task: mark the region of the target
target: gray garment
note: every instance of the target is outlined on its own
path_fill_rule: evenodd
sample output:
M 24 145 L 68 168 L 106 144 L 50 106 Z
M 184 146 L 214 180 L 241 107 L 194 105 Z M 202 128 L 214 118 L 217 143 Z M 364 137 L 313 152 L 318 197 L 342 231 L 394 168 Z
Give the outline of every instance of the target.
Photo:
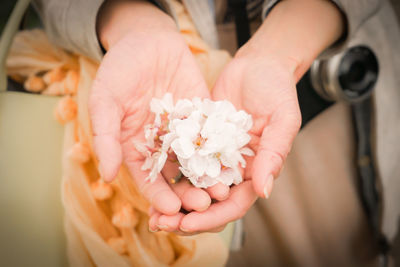
M 72 0 L 66 0 L 62 1 L 56 0 L 34 0 L 34 4 L 42 17 L 46 32 L 52 42 L 68 50 L 85 55 L 99 62 L 103 56 L 96 33 L 96 20 L 98 12 L 104 0 L 92 0 L 88 1 Z M 348 37 L 352 37 L 361 24 L 377 11 L 379 6 L 379 0 L 333 0 L 343 12 L 347 20 L 348 30 Z M 211 46 L 215 48 L 216 38 L 210 35 L 215 35 L 217 31 L 209 28 L 209 23 L 204 23 L 200 16 L 195 16 L 196 6 L 199 6 L 199 1 L 184 0 L 203 39 L 209 40 Z M 171 4 L 169 0 L 158 0 L 157 2 L 164 7 L 167 12 L 173 16 L 171 8 Z M 280 0 L 266 0 L 264 6 L 264 16 L 269 11 L 271 7 Z M 324 55 L 335 53 L 343 46 L 339 44 L 329 50 L 329 53 Z M 211 8 L 207 12 L 212 13 Z M 205 14 L 206 18 L 211 14 Z M 203 15 L 205 10 L 201 10 Z
M 96 27 L 97 15 L 101 6 L 105 0 L 91 0 L 87 1 L 83 0 L 33 0 L 33 4 L 40 15 L 42 19 L 45 29 L 47 35 L 53 43 L 67 50 L 82 54 L 98 62 L 102 61 L 103 53 L 97 35 Z M 168 13 L 173 15 L 169 5 L 165 4 L 164 1 L 155 1 Z
M 319 56 L 319 59 L 324 59 L 328 58 L 341 51 L 345 47 L 348 42 L 354 35 L 363 23 L 367 20 L 372 16 L 377 13 L 381 4 L 381 0 L 330 0 L 340 9 L 346 20 L 346 34 L 342 40 L 326 50 Z M 263 15 L 264 19 L 272 9 L 280 0 L 267 0 L 264 2 Z
M 47 35 L 53 43 L 70 51 L 76 52 L 87 56 L 97 61 L 100 61 L 103 55 L 98 40 L 96 30 L 96 21 L 98 12 L 104 0 L 92 0 L 88 1 L 76 0 L 66 0 L 62 1 L 58 0 L 34 0 L 33 2 L 36 9 L 39 13 L 42 19 Z

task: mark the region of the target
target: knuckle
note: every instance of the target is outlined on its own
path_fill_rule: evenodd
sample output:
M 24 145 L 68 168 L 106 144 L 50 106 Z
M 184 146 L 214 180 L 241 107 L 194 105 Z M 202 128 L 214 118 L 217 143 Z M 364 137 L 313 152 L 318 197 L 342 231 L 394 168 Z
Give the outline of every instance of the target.
M 269 148 L 261 147 L 261 151 L 259 152 L 265 153 L 267 156 L 268 161 L 272 163 L 275 166 L 281 166 L 283 163 L 286 157 L 286 155 L 285 155 L 280 152 L 268 149 Z
M 233 205 L 234 205 L 237 212 L 236 213 L 235 220 L 240 219 L 245 216 L 245 215 L 247 211 L 247 210 L 246 206 L 242 205 L 237 203 L 236 201 L 232 200 Z

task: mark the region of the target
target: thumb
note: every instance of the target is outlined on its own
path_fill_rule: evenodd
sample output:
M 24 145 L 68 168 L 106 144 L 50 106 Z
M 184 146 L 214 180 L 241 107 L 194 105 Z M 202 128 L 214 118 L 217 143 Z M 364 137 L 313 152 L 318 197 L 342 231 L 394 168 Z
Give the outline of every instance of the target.
M 284 162 L 291 148 L 291 145 L 299 129 L 301 122 L 299 112 L 295 112 L 292 114 L 284 114 L 281 110 L 280 114 L 273 115 L 269 123 L 263 130 L 262 134 L 252 168 L 252 176 L 254 189 L 257 194 L 262 197 L 267 198 L 270 196 L 275 178 L 279 175 Z
M 110 182 L 114 179 L 118 172 L 122 162 L 122 151 L 120 141 L 120 134 L 121 122 L 123 115 L 122 108 L 118 105 L 109 91 L 95 79 L 89 100 L 89 112 L 92 125 L 93 135 L 93 143 L 94 149 L 99 161 L 99 171 L 102 178 L 105 182 Z

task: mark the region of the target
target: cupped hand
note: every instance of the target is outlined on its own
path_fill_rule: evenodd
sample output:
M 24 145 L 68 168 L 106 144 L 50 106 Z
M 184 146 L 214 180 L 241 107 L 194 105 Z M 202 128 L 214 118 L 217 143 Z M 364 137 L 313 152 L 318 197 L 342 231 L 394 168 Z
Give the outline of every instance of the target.
M 301 126 L 301 115 L 298 103 L 296 88 L 296 63 L 273 56 L 263 56 L 246 54 L 237 57 L 227 66 L 221 75 L 214 89 L 213 94 L 214 99 L 226 99 L 232 102 L 238 109 L 242 109 L 252 115 L 254 124 L 251 130 L 252 140 L 250 146 L 257 153 L 246 169 L 245 176 L 251 179 L 257 196 L 268 198 L 271 193 L 274 179 L 278 177 L 291 147 L 293 141 Z
M 109 182 L 114 179 L 122 163 L 125 162 L 139 188 L 155 209 L 164 214 L 176 214 L 182 206 L 189 210 L 204 210 L 211 204 L 211 198 L 207 192 L 187 184 L 170 185 L 165 178 L 171 179 L 177 174 L 178 168 L 169 163 L 153 184 L 145 180 L 149 173 L 140 169 L 144 162 L 144 157 L 135 148 L 133 141 L 144 141 L 144 126 L 154 121 L 154 117 L 149 108 L 151 99 L 155 97 L 161 98 L 168 92 L 172 93 L 175 99 L 196 97 L 209 98 L 209 92 L 193 57 L 183 39 L 177 31 L 165 30 L 151 33 L 139 32 L 127 33 L 122 39 L 115 43 L 106 54 L 98 70 L 91 93 L 89 107 L 93 131 L 94 148 L 98 158 L 100 174 L 104 180 Z
M 249 145 L 256 153 L 255 158 L 247 158 L 248 163 L 244 173 L 245 181 L 241 184 L 232 187 L 229 196 L 226 200 L 212 204 L 206 211 L 202 212 L 195 211 L 188 214 L 177 214 L 172 217 L 155 212 L 151 213 L 150 228 L 155 229 L 156 225 L 161 225 L 162 230 L 173 231 L 182 234 L 194 234 L 200 232 L 209 232 L 220 231 L 228 223 L 243 217 L 256 199 L 256 195 L 268 198 L 272 190 L 274 179 L 278 177 L 301 123 L 301 117 L 298 104 L 295 83 L 296 83 L 295 68 L 291 66 L 291 62 L 285 62 L 273 57 L 263 58 L 259 56 L 237 56 L 227 65 L 217 81 L 212 93 L 214 101 L 225 99 L 231 101 L 238 109 L 242 109 L 252 115 L 255 124 L 251 130 L 252 140 Z

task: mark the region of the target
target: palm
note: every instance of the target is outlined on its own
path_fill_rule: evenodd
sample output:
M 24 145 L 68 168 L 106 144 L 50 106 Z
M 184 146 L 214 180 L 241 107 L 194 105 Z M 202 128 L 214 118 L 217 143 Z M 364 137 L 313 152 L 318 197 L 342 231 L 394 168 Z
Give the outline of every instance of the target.
M 255 192 L 260 196 L 266 196 L 265 191 L 267 177 L 271 174 L 276 177 L 290 148 L 292 141 L 298 130 L 300 123 L 300 117 L 293 75 L 288 69 L 271 60 L 252 58 L 234 58 L 225 68 L 218 80 L 213 90 L 213 100 L 224 99 L 231 101 L 237 108 L 245 110 L 253 116 L 255 126 L 251 129 L 252 139 L 250 145 L 256 153 L 255 159 L 249 158 L 245 174 L 245 179 L 251 179 L 231 188 L 229 196 L 226 200 L 212 204 L 205 212 L 192 212 L 178 219 L 171 217 L 160 217 L 159 221 L 163 221 L 163 225 L 169 223 L 176 226 L 169 229 L 177 229 L 176 222 L 178 222 L 180 229 L 184 229 L 185 233 L 191 233 L 220 230 L 223 225 L 242 217 L 256 200 Z
M 251 131 L 253 136 L 251 146 L 257 153 L 253 164 L 249 164 L 246 170 L 246 177 L 255 177 L 254 182 L 255 190 L 259 195 L 264 196 L 263 188 L 267 174 L 271 174 L 275 177 L 278 175 L 288 151 L 289 152 L 292 141 L 298 130 L 301 121 L 293 76 L 287 69 L 271 60 L 252 60 L 250 65 L 249 61 L 242 58 L 238 58 L 233 60 L 225 69 L 215 87 L 213 93 L 214 99 L 227 99 L 234 103 L 237 108 L 243 109 L 253 116 L 254 125 Z
M 93 127 L 95 147 L 100 163 L 103 168 L 102 175 L 107 180 L 111 180 L 116 174 L 123 159 L 137 183 L 151 201 L 155 197 L 163 198 L 160 193 L 169 193 L 167 185 L 163 179 L 158 179 L 154 184 L 149 186 L 144 180 L 148 174 L 140 170 L 144 157 L 134 149 L 133 140 L 144 140 L 144 126 L 155 119 L 149 109 L 149 103 L 153 97 L 162 97 L 166 92 L 170 92 L 176 98 L 209 97 L 209 93 L 204 81 L 189 50 L 177 32 L 163 35 L 153 36 L 127 36 L 114 46 L 106 55 L 98 71 L 92 92 L 90 105 Z M 176 211 L 176 207 L 165 206 L 169 213 Z M 170 199 L 174 197 L 169 194 Z

